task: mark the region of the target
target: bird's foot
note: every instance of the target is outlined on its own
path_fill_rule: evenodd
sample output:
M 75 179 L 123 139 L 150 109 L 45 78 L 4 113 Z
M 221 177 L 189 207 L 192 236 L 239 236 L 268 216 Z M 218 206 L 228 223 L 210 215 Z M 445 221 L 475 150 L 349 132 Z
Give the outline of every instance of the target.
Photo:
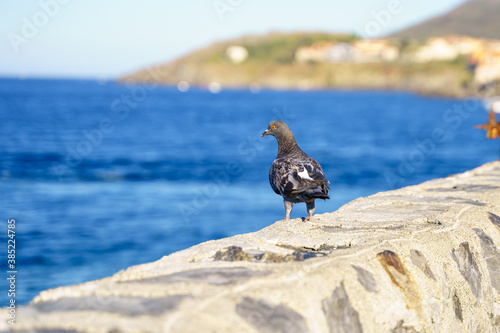
M 304 221 L 313 221 L 318 219 L 316 218 L 311 215 L 307 216 L 309 217 L 304 218 Z

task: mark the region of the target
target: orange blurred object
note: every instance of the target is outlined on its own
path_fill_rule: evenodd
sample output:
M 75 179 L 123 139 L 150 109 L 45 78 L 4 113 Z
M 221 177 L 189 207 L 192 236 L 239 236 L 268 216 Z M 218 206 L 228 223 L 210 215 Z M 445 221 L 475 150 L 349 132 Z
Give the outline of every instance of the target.
M 489 139 L 497 139 L 500 135 L 500 122 L 499 124 L 497 120 L 496 113 L 492 110 L 491 110 L 488 117 L 488 123 L 480 125 L 475 125 L 475 128 L 481 129 L 485 129 L 487 131 L 486 136 Z

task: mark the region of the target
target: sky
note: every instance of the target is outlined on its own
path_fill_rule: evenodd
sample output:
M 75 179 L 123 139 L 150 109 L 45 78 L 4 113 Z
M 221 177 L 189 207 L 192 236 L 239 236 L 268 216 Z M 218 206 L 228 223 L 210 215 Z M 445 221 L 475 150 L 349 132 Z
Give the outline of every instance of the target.
M 248 34 L 264 34 L 271 31 L 315 31 L 351 33 L 371 38 L 381 37 L 448 11 L 467 0 L 301 0 L 198 0 L 194 1 L 152 0 L 1 0 L 0 5 L 0 76 L 20 78 L 33 77 L 47 77 L 113 79 L 148 66 L 164 63 L 219 40 L 229 39 Z

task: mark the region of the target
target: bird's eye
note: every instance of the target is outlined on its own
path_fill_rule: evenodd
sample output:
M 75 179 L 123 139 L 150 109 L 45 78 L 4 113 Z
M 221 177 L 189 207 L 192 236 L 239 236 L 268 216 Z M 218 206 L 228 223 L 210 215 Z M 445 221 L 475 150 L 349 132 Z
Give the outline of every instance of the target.
M 276 127 L 277 126 L 273 125 L 272 124 L 271 129 L 276 129 Z

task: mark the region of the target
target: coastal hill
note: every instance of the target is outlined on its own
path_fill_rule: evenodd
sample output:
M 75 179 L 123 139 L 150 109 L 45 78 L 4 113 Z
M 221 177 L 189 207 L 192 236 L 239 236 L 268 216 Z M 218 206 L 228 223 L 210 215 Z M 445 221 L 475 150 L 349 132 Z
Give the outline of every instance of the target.
M 151 69 L 143 69 L 121 78 L 121 82 L 150 82 L 177 85 L 182 92 L 192 85 L 206 87 L 214 92 L 227 88 L 248 88 L 254 92 L 262 88 L 285 89 L 312 89 L 329 88 L 407 90 L 429 95 L 440 95 L 461 97 L 473 95 L 484 91 L 484 87 L 493 88 L 492 94 L 500 95 L 500 45 L 500 21 L 497 17 L 500 12 L 500 0 L 470 0 L 446 14 L 382 39 L 361 39 L 354 35 L 319 32 L 271 33 L 264 35 L 254 35 L 218 42 L 193 52 L 171 62 L 159 65 L 153 70 L 162 75 L 151 75 Z
M 429 38 L 435 36 L 443 36 L 453 34 L 457 34 L 483 38 L 491 38 L 500 39 L 500 22 L 499 18 L 500 10 L 500 1 L 496 0 L 469 0 L 460 6 L 443 15 L 433 18 L 422 23 L 398 32 L 390 37 L 403 38 L 416 38 L 420 39 Z
M 474 79 L 467 67 L 466 58 L 461 56 L 451 61 L 436 61 L 415 63 L 405 60 L 406 54 L 414 51 L 425 44 L 421 41 L 404 41 L 397 39 L 390 39 L 385 42 L 388 46 L 396 48 L 401 57 L 400 61 L 357 61 L 353 58 L 342 61 L 321 61 L 314 59 L 307 61 L 297 61 L 296 53 L 300 48 L 309 47 L 314 51 L 330 54 L 332 50 L 326 49 L 336 45 L 349 48 L 359 39 L 354 35 L 303 32 L 297 33 L 281 33 L 276 32 L 265 35 L 253 35 L 216 43 L 193 52 L 171 62 L 157 66 L 153 70 L 161 75 L 151 75 L 151 69 L 143 69 L 121 78 L 121 82 L 150 82 L 175 85 L 215 86 L 244 88 L 257 89 L 264 87 L 278 89 L 305 89 L 328 88 L 410 90 L 425 94 L 460 96 L 468 94 L 467 85 Z M 240 46 L 247 54 L 243 54 L 244 61 L 239 61 L 228 56 L 228 51 L 233 46 Z

